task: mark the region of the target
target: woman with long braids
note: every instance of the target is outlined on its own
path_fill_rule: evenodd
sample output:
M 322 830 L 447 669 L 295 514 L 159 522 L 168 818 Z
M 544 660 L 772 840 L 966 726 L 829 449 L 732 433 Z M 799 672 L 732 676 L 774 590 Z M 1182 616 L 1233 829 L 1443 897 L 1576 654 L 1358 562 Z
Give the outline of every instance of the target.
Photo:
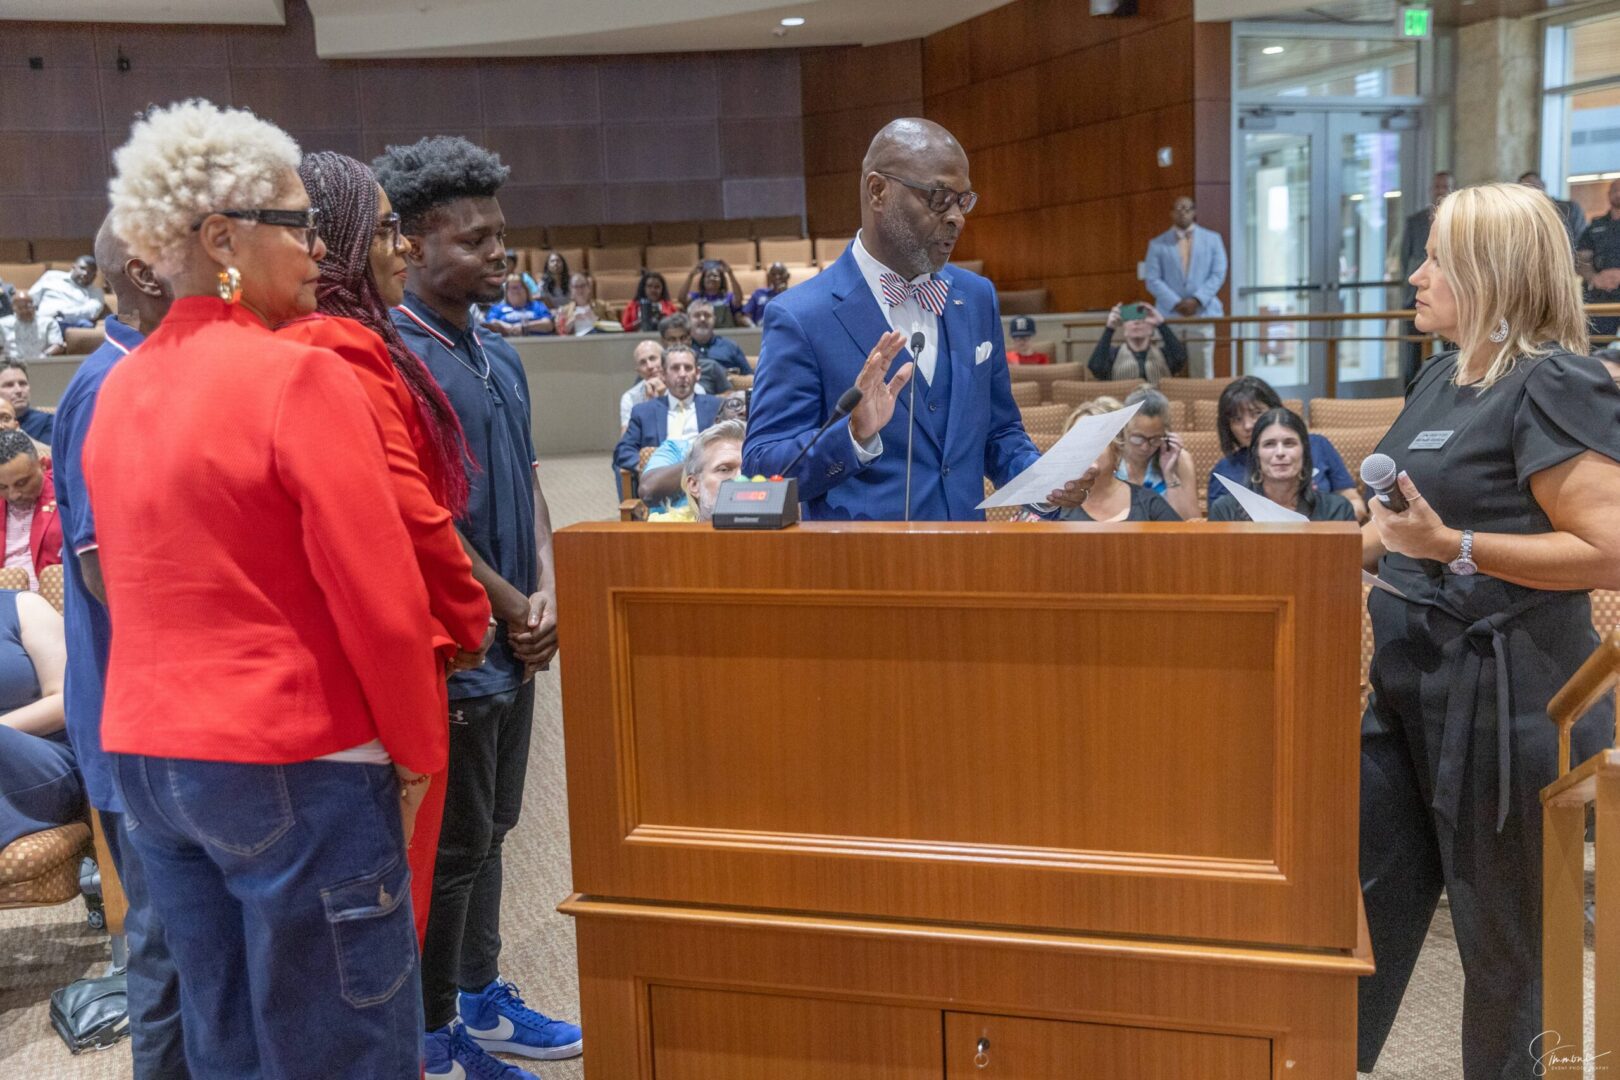
M 397 499 L 422 572 L 435 624 L 427 629 L 451 671 L 475 668 L 482 662 L 491 628 L 490 604 L 452 522 L 466 508 L 468 454 L 459 422 L 444 393 L 420 359 L 407 348 L 386 313 L 403 297 L 404 273 L 398 218 L 367 165 L 333 151 L 306 154 L 298 170 L 314 206 L 320 211 L 320 231 L 327 253 L 321 261 L 316 314 L 286 323 L 278 333 L 337 353 L 350 364 L 378 415 Z M 443 771 L 426 784 L 409 843 L 413 907 L 419 945 L 427 923 L 444 800 Z M 444 678 L 437 687 L 441 710 L 448 710 Z

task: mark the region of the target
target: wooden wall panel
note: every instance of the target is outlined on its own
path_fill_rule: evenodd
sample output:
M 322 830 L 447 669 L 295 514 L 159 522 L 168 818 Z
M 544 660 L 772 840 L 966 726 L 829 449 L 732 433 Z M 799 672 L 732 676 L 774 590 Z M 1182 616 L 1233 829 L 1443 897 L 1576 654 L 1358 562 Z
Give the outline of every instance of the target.
M 568 225 L 732 216 L 799 216 L 804 210 L 805 175 L 799 50 L 777 49 L 719 54 L 422 61 L 322 61 L 306 0 L 287 0 L 285 27 L 196 27 L 9 22 L 0 38 L 0 147 L 27 146 L 32 153 L 0 164 L 0 237 L 27 239 L 93 235 L 105 211 L 103 193 L 113 151 L 124 142 L 138 110 L 192 96 L 252 109 L 286 129 L 307 150 L 332 149 L 368 160 L 386 147 L 433 134 L 459 134 L 494 148 L 514 170 L 501 202 L 512 225 Z M 921 113 L 920 41 L 882 50 L 885 61 L 865 72 L 866 85 L 898 87 Z M 121 55 L 130 70 L 116 70 Z

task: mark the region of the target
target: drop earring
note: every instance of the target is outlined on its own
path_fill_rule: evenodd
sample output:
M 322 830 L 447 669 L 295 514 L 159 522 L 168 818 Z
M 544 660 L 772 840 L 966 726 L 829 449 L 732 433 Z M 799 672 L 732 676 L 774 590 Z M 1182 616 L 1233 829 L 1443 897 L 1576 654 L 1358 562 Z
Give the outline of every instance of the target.
M 1499 344 L 1505 342 L 1509 336 L 1510 328 L 1508 321 L 1504 318 L 1499 321 L 1496 328 L 1489 336 L 1490 341 Z
M 241 273 L 234 267 L 228 267 L 218 273 L 218 283 L 217 292 L 220 299 L 227 304 L 236 304 L 241 298 Z

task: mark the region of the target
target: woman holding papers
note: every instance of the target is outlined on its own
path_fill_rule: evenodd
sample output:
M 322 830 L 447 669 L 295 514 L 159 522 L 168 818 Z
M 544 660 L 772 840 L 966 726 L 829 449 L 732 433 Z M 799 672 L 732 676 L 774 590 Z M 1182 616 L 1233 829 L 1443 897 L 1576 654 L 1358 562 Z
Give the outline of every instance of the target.
M 1312 483 L 1317 471 L 1313 465 L 1310 436 L 1302 419 L 1289 409 L 1273 408 L 1265 413 L 1255 422 L 1247 456 L 1249 462 L 1247 486 L 1282 507 L 1306 516 L 1310 521 L 1355 521 L 1355 510 L 1345 498 L 1331 491 L 1317 490 Z M 1210 504 L 1209 521 L 1244 521 L 1253 520 L 1229 491 Z
M 1360 869 L 1377 973 L 1362 980 L 1359 998 L 1359 1069 L 1371 1071 L 1393 1020 L 1442 889 L 1447 893 L 1466 976 L 1461 1047 L 1466 1078 L 1528 1077 L 1552 1044 L 1542 1046 L 1540 789 L 1555 778 L 1557 732 L 1546 716 L 1547 703 L 1597 645 L 1587 590 L 1620 587 L 1620 392 L 1598 362 L 1584 355 L 1589 342 L 1564 226 L 1551 202 L 1532 188 L 1492 183 L 1457 191 L 1438 204 L 1424 262 L 1413 275 L 1417 329 L 1460 344 L 1425 367 L 1378 451 L 1395 458 L 1408 508 L 1397 514 L 1375 497 L 1364 545 L 1368 564 L 1404 596 L 1374 590 L 1368 602 L 1376 641 L 1370 676 L 1373 694 L 1362 722 Z M 1604 702 L 1574 729 L 1572 752 L 1577 763 L 1612 739 L 1612 707 Z
M 1183 520 L 1163 497 L 1149 489 L 1120 478 L 1120 466 L 1126 451 L 1127 428 L 1114 437 L 1097 460 L 1083 473 L 1078 482 L 1084 503 L 1077 507 L 1059 509 L 1055 520 L 1093 522 L 1147 521 L 1178 521 Z M 1065 426 L 1066 431 L 1083 417 L 1108 413 L 1124 408 L 1120 401 L 1111 397 L 1101 397 L 1078 407 L 1069 417 Z M 1020 520 L 1040 520 L 1037 514 L 1020 515 Z

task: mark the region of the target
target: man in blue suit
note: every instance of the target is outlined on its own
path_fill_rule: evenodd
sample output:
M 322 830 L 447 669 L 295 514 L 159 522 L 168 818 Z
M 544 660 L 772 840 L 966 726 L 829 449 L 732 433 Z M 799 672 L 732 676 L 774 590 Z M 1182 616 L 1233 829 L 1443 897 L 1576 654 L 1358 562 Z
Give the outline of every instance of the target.
M 1146 258 L 1146 282 L 1160 311 L 1173 315 L 1212 317 L 1225 314 L 1218 293 L 1224 283 L 1228 268 L 1227 254 L 1220 234 L 1196 224 L 1196 207 L 1193 198 L 1182 196 L 1176 199 L 1172 208 L 1173 228 L 1150 240 Z M 1214 328 L 1200 325 L 1183 333 L 1183 338 L 1210 337 Z M 1193 367 L 1203 369 L 1203 350 L 1199 349 Z M 1189 375 L 1202 373 L 1189 368 Z
M 721 406 L 720 396 L 701 393 L 697 385 L 698 374 L 697 357 L 689 345 L 672 345 L 664 351 L 663 366 L 666 395 L 639 403 L 632 409 L 629 423 L 614 452 L 615 468 L 635 471 L 639 469 L 639 452 L 644 447 L 656 447 L 669 438 L 691 438 L 714 423 Z
M 805 518 L 855 520 L 982 520 L 983 480 L 1002 486 L 1039 458 L 1012 399 L 997 299 L 991 283 L 976 274 L 946 265 L 977 196 L 970 187 L 966 154 L 947 130 L 925 119 L 896 119 L 874 137 L 861 168 L 861 231 L 831 268 L 775 298 L 765 310 L 763 338 L 742 459 L 745 474 L 781 475 L 831 414 L 840 396 L 854 384 L 864 396 L 850 416 L 830 428 L 795 468 Z M 1066 506 L 1083 497 L 1072 487 L 1052 495 Z M 914 431 L 907 385 L 916 373 Z M 913 458 L 908 497 L 906 457 L 909 436 Z

